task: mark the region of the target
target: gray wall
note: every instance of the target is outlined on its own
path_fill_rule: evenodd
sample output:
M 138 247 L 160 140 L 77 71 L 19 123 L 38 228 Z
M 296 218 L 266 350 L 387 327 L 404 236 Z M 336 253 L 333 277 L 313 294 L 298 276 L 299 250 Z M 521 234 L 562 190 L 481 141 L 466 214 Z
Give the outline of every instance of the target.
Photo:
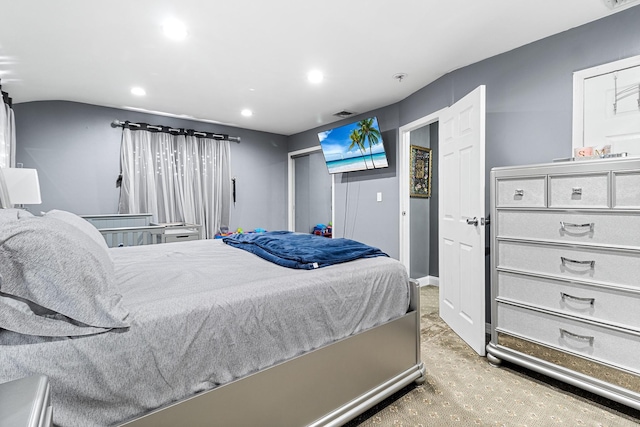
M 572 107 L 573 72 L 605 63 L 640 54 L 640 6 L 636 6 L 605 18 L 541 40 L 449 73 L 396 104 L 336 123 L 289 136 L 289 150 L 302 149 L 318 143 L 314 133 L 363 117 L 377 115 L 384 132 L 386 148 L 397 156 L 397 136 L 399 127 L 449 106 L 480 85 L 487 86 L 486 113 L 486 208 L 489 213 L 489 174 L 492 167 L 548 162 L 555 158 L 571 157 Z M 369 175 L 365 178 L 354 174 L 342 174 L 342 187 L 346 181 L 357 182 L 362 185 L 361 191 L 350 191 L 349 211 L 360 211 L 359 226 L 347 236 L 370 243 L 375 240 L 384 240 L 381 245 L 393 258 L 398 256 L 398 232 L 399 202 L 397 196 L 398 178 L 394 170 L 383 176 Z M 388 196 L 373 216 L 367 208 L 371 205 L 372 193 L 377 188 L 384 188 L 397 193 L 392 201 Z M 370 230 L 379 230 L 380 224 L 389 230 L 382 239 L 374 239 Z M 336 213 L 344 208 L 336 197 Z M 430 228 L 432 236 L 438 232 L 433 221 Z M 430 261 L 430 268 L 438 264 Z M 487 296 L 490 283 L 487 279 Z M 335 221 L 340 224 L 340 215 Z
M 398 106 L 396 104 L 347 119 L 344 123 L 353 122 L 368 117 L 377 116 L 389 164 L 388 168 L 337 174 L 335 178 L 335 222 L 333 230 L 334 236 L 354 239 L 379 248 L 397 260 L 399 253 L 398 229 L 399 225 L 399 205 L 397 171 L 398 119 Z M 318 145 L 317 132 L 335 127 L 337 123 L 293 135 L 289 137 L 289 152 Z M 382 192 L 382 202 L 376 202 L 377 192 Z
M 46 211 L 55 208 L 82 214 L 117 213 L 119 190 L 114 184 L 119 173 L 121 129 L 110 127 L 113 120 L 141 122 L 222 133 L 242 137 L 241 144 L 231 143 L 231 174 L 237 178 L 237 203 L 232 206 L 230 229 L 235 229 L 239 227 L 249 230 L 259 227 L 271 230 L 286 229 L 287 140 L 285 136 L 230 127 L 72 102 L 56 101 L 43 101 L 15 104 L 17 147 L 16 160 L 25 166 L 37 168 L 39 172 L 43 204 L 31 207 L 32 212 Z
M 487 86 L 486 149 L 486 175 L 487 183 L 491 167 L 548 162 L 555 158 L 571 157 L 573 72 L 605 63 L 640 54 L 640 6 L 636 6 L 608 17 L 550 37 L 449 73 L 438 80 L 415 93 L 400 103 L 400 125 L 405 124 L 450 105 L 478 86 L 483 84 Z
M 81 104 L 62 102 L 35 102 L 15 105 L 18 143 L 17 161 L 28 167 L 38 167 L 42 176 L 43 204 L 38 209 L 46 210 L 55 207 L 82 213 L 115 213 L 117 198 L 114 182 L 118 169 L 120 132 L 108 126 L 113 119 L 140 121 L 221 132 L 242 136 L 243 143 L 232 146 L 232 172 L 238 179 L 238 202 L 233 210 L 231 227 L 279 229 L 286 227 L 286 172 L 287 152 L 318 145 L 317 132 L 364 117 L 377 115 L 390 164 L 388 169 L 341 174 L 336 177 L 336 236 L 353 238 L 378 247 L 397 259 L 399 252 L 399 209 L 397 168 L 398 128 L 452 104 L 479 85 L 487 85 L 486 150 L 486 180 L 492 167 L 544 162 L 571 155 L 572 72 L 589 67 L 640 54 L 640 5 L 449 73 L 398 103 L 342 121 L 293 135 L 289 137 Z M 376 192 L 383 192 L 383 202 L 376 202 Z M 437 234 L 432 222 L 430 234 Z M 485 203 L 489 207 L 489 191 Z

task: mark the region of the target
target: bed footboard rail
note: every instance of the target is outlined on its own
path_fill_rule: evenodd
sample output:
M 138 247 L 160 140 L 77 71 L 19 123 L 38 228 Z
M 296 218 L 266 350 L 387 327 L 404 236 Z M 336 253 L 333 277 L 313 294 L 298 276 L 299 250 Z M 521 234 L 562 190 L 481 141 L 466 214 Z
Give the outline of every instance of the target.
M 178 425 L 203 426 L 215 424 L 231 427 L 258 425 L 265 427 L 299 426 L 320 427 L 338 427 L 412 382 L 424 383 L 425 370 L 420 353 L 420 333 L 419 288 L 414 280 L 409 285 L 411 298 L 408 312 L 404 316 L 300 356 L 280 364 L 158 410 L 121 425 L 121 427 L 172 427 Z
M 420 309 L 421 305 L 420 298 L 420 284 L 417 280 L 409 278 L 409 282 L 410 296 L 409 313 L 414 313 L 416 318 L 415 325 L 416 341 L 416 345 L 415 349 L 416 353 L 416 364 L 420 366 L 421 375 L 416 381 L 417 384 L 424 384 L 426 371 L 421 361 L 421 313 Z

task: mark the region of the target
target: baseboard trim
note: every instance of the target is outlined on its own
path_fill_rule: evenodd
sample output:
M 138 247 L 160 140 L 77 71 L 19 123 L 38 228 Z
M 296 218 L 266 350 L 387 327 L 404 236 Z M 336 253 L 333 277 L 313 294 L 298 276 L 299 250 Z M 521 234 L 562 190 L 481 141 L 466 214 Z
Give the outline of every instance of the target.
M 420 287 L 429 286 L 439 286 L 439 278 L 434 276 L 427 276 L 415 279 L 419 284 Z

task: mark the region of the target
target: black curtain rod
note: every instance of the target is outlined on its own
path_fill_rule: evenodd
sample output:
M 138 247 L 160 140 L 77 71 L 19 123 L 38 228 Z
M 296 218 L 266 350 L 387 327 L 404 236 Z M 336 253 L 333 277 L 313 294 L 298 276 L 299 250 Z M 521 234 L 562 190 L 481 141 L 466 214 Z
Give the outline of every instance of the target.
M 2 96 L 3 102 L 9 106 L 11 109 L 12 107 L 12 99 L 8 94 L 7 92 L 2 91 Z
M 156 125 L 152 125 L 145 123 L 135 123 L 128 121 L 124 121 L 114 120 L 111 125 L 114 127 L 120 127 L 138 130 L 148 130 L 152 132 L 163 132 L 178 135 L 187 135 L 203 137 L 218 140 L 226 140 L 240 143 L 241 139 L 239 136 L 232 136 L 203 131 L 196 131 L 192 129 L 174 128 L 168 126 Z

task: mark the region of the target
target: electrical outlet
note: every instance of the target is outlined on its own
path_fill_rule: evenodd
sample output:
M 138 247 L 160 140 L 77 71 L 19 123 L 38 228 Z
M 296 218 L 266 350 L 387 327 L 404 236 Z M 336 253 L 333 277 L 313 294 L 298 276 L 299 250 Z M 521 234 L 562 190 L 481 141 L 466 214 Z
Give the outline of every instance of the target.
M 382 194 L 381 192 L 377 192 L 377 202 L 382 202 Z

